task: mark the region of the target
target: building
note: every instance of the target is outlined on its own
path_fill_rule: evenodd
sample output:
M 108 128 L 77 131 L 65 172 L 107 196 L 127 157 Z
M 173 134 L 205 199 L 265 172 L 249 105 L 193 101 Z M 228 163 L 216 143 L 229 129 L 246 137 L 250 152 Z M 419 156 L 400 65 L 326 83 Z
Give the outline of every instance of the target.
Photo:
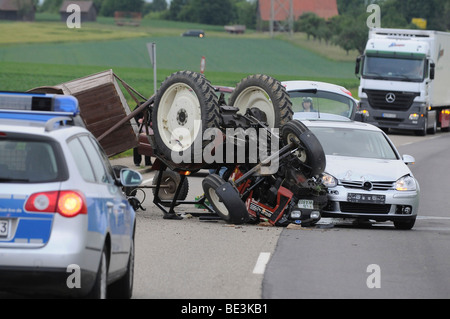
M 67 9 L 69 5 L 74 4 L 80 6 L 81 20 L 80 22 L 92 22 L 96 21 L 97 17 L 97 10 L 94 5 L 93 1 L 64 1 L 62 5 L 61 6 L 60 11 L 61 21 L 65 22 L 68 20 L 69 16 L 73 14 L 73 11 L 66 12 L 68 11 Z
M 303 13 L 312 12 L 321 18 L 328 19 L 334 16 L 338 15 L 337 0 L 259 0 L 259 13 L 261 21 L 271 21 L 273 16 L 273 21 L 284 21 L 289 19 L 291 12 L 291 1 L 292 3 L 292 13 L 294 21 L 298 19 Z
M 0 20 L 4 20 L 27 21 L 35 21 L 35 13 L 36 9 L 34 4 L 32 0 L 0 0 Z

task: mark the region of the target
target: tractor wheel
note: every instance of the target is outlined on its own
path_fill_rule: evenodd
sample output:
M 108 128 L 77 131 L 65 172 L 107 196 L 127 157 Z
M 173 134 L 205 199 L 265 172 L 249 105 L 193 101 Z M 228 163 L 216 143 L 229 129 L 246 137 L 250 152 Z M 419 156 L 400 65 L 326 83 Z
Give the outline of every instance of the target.
M 239 108 L 239 113 L 244 114 L 247 109 L 255 107 L 266 113 L 268 127 L 273 128 L 278 128 L 293 119 L 292 103 L 288 95 L 284 86 L 278 81 L 273 78 L 266 75 L 252 75 L 242 80 L 237 85 L 229 100 L 229 105 Z
M 162 171 L 161 186 L 169 186 L 167 187 L 160 187 L 158 194 L 159 198 L 164 201 L 164 200 L 171 201 L 173 200 L 177 189 L 181 182 L 181 176 L 176 172 L 169 170 Z M 177 199 L 181 201 L 185 200 L 188 194 L 189 190 L 189 185 L 188 180 L 189 179 L 185 178 L 181 187 L 180 192 Z M 158 171 L 153 178 L 152 185 L 156 185 L 161 171 Z M 167 203 L 161 203 L 163 206 L 170 207 L 172 203 L 165 202 Z M 152 190 L 154 197 L 156 193 L 155 187 Z
M 249 219 L 249 215 L 245 205 L 236 189 L 228 182 L 226 182 L 216 174 L 210 174 L 202 182 L 202 186 L 206 197 L 213 207 L 215 212 L 227 223 L 238 224 L 246 223 Z
M 300 169 L 306 178 L 309 178 L 320 175 L 324 171 L 326 164 L 326 158 L 322 146 L 317 138 L 304 124 L 297 120 L 292 120 L 284 125 L 281 129 L 281 138 L 284 145 L 288 145 L 292 140 L 301 146 L 299 148 L 295 153 L 298 160 L 295 168 Z
M 200 169 L 203 165 L 202 152 L 208 141 L 203 141 L 203 133 L 210 128 L 218 128 L 220 124 L 218 98 L 213 88 L 209 82 L 202 74 L 189 71 L 179 71 L 169 76 L 162 84 L 156 95 L 152 113 L 154 137 L 158 153 L 179 166 L 188 170 Z

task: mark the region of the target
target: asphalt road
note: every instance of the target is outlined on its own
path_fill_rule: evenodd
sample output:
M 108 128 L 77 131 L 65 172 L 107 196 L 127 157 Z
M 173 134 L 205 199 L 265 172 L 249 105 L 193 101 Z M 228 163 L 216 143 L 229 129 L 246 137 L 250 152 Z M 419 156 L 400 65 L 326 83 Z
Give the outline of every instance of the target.
M 303 230 L 297 231 L 283 230 L 278 241 L 274 254 L 267 266 L 263 283 L 263 298 L 406 298 L 450 298 L 450 244 L 450 212 L 448 208 L 449 180 L 450 135 L 445 133 L 420 138 L 403 135 L 390 135 L 401 154 L 413 155 L 417 163 L 410 168 L 420 183 L 421 193 L 420 215 L 414 228 L 409 231 L 399 231 L 394 229 L 392 223 L 381 223 L 363 226 L 356 226 L 349 223 L 336 223 L 333 228 Z
M 233 226 L 220 221 L 205 221 L 197 217 L 189 218 L 189 213 L 197 210 L 191 205 L 182 205 L 176 209 L 187 217 L 179 221 L 162 219 L 162 212 L 153 205 L 149 188 L 144 203 L 145 211 L 138 211 L 138 226 L 136 240 L 136 258 L 134 298 L 215 299 L 219 298 L 244 299 L 272 298 L 276 299 L 309 298 L 450 298 L 450 244 L 450 215 L 447 204 L 449 172 L 448 167 L 450 152 L 450 134 L 440 133 L 433 136 L 419 137 L 406 134 L 390 135 L 402 154 L 414 155 L 417 163 L 411 167 L 421 185 L 421 207 L 415 227 L 409 231 L 395 230 L 392 223 L 381 223 L 364 226 L 326 220 L 319 227 L 311 228 L 290 229 L 252 225 Z M 203 192 L 201 188 L 202 176 L 193 176 L 189 178 L 190 188 L 188 199 L 192 199 Z M 147 184 L 152 180 L 153 171 L 143 174 Z

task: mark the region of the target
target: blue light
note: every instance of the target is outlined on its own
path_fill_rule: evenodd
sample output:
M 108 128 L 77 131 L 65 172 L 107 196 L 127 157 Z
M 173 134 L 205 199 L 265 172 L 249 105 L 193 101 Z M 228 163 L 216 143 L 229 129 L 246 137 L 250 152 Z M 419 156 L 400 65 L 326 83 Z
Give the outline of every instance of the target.
M 0 117 L 5 118 L 24 118 L 24 114 L 29 114 L 25 118 L 30 118 L 30 116 L 43 115 L 46 117 L 52 117 L 60 115 L 64 115 L 75 116 L 79 114 L 78 100 L 74 96 L 64 95 L 46 94 L 28 93 L 0 92 Z

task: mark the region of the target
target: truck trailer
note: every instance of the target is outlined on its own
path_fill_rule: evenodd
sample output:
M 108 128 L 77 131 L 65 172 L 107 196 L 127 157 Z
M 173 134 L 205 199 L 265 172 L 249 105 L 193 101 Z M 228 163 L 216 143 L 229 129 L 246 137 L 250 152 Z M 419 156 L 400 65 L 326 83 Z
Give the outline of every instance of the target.
M 426 30 L 416 30 L 373 28 L 369 32 L 369 38 L 363 55 L 357 58 L 355 73 L 360 79 L 359 93 L 360 103 L 360 109 L 366 122 L 373 124 L 386 131 L 390 129 L 411 130 L 418 135 L 434 134 L 439 126 L 444 131 L 449 131 L 450 127 L 450 33 Z

